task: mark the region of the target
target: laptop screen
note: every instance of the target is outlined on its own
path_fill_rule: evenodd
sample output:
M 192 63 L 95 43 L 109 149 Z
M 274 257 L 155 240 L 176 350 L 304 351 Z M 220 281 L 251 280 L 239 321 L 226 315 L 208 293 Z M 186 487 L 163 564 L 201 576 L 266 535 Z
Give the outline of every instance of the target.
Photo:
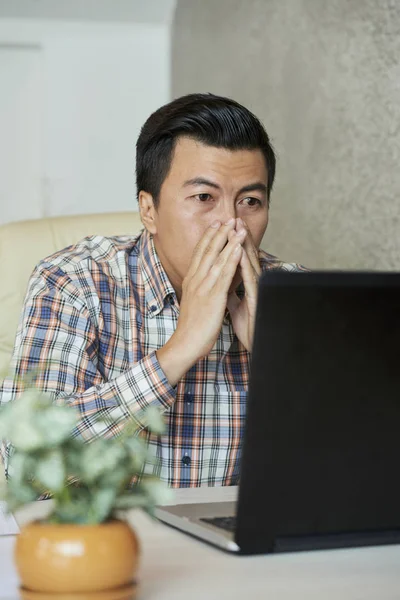
M 393 273 L 300 273 L 266 272 L 260 281 L 258 310 L 252 361 L 248 413 L 242 461 L 237 540 L 241 548 L 256 537 L 271 547 L 279 536 L 320 535 L 400 529 L 400 487 L 398 473 L 400 461 L 400 275 Z

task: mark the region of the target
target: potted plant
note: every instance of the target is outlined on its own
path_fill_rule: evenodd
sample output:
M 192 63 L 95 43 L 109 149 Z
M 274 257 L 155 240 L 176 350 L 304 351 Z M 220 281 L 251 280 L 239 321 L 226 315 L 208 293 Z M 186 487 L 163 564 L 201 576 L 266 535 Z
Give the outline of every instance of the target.
M 46 495 L 52 498 L 52 509 L 46 520 L 32 522 L 21 528 L 15 547 L 15 561 L 22 584 L 21 593 L 30 598 L 36 594 L 51 594 L 43 597 L 56 598 L 58 594 L 83 594 L 87 598 L 114 590 L 113 598 L 132 598 L 140 545 L 135 534 L 126 521 L 118 519 L 116 512 L 138 506 L 151 513 L 154 507 L 167 499 L 170 491 L 157 479 L 143 475 L 143 467 L 148 458 L 146 442 L 141 438 L 137 427 L 126 427 L 118 436 L 108 439 L 103 438 L 87 443 L 73 436 L 76 423 L 75 411 L 69 407 L 54 404 L 50 395 L 33 388 L 24 391 L 17 401 L 5 406 L 0 412 L 0 438 L 9 440 L 14 448 L 9 467 L 9 479 L 2 494 L 10 511 L 14 511 L 24 505 Z M 158 434 L 163 432 L 163 422 L 159 412 L 154 408 L 147 410 L 146 417 L 149 431 Z

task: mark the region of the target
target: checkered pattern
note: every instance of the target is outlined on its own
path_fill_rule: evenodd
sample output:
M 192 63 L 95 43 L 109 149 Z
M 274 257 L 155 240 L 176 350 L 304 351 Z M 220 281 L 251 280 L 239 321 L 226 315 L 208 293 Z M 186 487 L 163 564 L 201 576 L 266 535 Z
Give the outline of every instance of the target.
M 179 312 L 176 295 L 156 254 L 151 235 L 144 231 L 136 237 L 91 237 L 42 261 L 31 277 L 17 334 L 11 373 L 0 386 L 0 404 L 16 399 L 21 391 L 19 381 L 32 370 L 38 372 L 36 385 L 45 391 L 52 392 L 56 403 L 67 404 L 77 411 L 79 420 L 74 434 L 88 442 L 97 438 L 117 435 L 126 423 L 135 420 L 147 438 L 151 455 L 158 460 L 145 466 L 145 471 L 157 475 L 173 487 L 187 487 L 237 484 L 238 478 L 249 371 L 249 355 L 234 334 L 229 318 L 225 319 L 218 339 L 211 353 L 192 367 L 173 389 L 158 363 L 156 351 L 165 344 L 176 329 Z M 146 429 L 146 409 L 150 406 L 158 407 L 164 414 L 167 432 L 161 436 L 150 435 Z M 296 265 L 283 263 L 260 250 L 260 262 L 263 269 L 302 270 Z M 13 448 L 4 441 L 0 451 L 6 468 Z

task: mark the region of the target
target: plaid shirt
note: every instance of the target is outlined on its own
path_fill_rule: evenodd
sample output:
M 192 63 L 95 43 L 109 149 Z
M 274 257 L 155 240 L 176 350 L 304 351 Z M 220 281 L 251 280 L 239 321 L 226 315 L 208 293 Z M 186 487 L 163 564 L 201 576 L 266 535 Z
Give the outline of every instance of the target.
M 54 394 L 55 402 L 68 404 L 78 411 L 78 424 L 74 433 L 88 442 L 102 436 L 115 436 L 127 422 L 134 419 L 148 439 L 150 453 L 156 461 L 145 466 L 145 472 L 157 475 L 173 487 L 233 485 L 238 482 L 249 373 L 249 354 L 235 336 L 229 317 L 225 318 L 217 342 L 209 355 L 194 365 L 175 387 L 171 387 L 157 359 L 156 350 L 164 346 L 177 327 L 179 309 L 175 292 L 157 256 L 151 235 L 144 231 L 136 237 L 91 237 L 44 260 L 37 266 L 30 280 L 16 339 L 11 375 L 0 385 L 0 404 L 12 401 L 21 391 L 19 381 L 32 369 L 39 373 L 35 386 Z M 165 416 L 166 432 L 163 436 L 150 435 L 146 429 L 146 409 L 150 406 L 158 407 Z M 302 270 L 296 265 L 283 263 L 260 250 L 260 262 L 263 269 Z M 3 442 L 1 453 L 6 469 L 12 449 L 10 444 Z

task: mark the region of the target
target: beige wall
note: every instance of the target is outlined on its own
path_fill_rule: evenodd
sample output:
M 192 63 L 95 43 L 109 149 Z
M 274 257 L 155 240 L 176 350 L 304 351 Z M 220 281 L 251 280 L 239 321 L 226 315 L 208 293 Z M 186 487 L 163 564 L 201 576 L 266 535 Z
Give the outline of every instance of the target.
M 194 91 L 207 91 L 228 95 L 244 103 L 262 119 L 279 155 L 278 176 L 272 200 L 271 220 L 263 246 L 285 259 L 300 261 L 311 267 L 356 267 L 380 269 L 400 269 L 400 52 L 400 3 L 396 0 L 231 0 L 178 0 L 173 32 L 172 91 L 174 97 Z

